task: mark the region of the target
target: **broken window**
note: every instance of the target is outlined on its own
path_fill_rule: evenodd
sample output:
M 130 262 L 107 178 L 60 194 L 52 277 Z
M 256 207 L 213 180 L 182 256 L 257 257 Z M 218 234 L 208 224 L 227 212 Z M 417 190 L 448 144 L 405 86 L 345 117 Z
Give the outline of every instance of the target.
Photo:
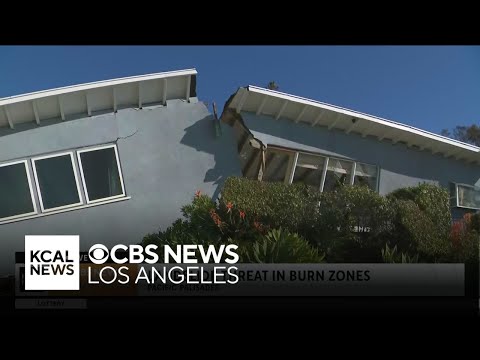
M 376 166 L 360 163 L 356 163 L 354 181 L 353 185 L 366 186 L 375 191 L 377 187 L 377 168 Z
M 325 161 L 324 157 L 300 153 L 298 156 L 293 179 L 293 183 L 301 182 L 313 187 L 319 191 L 322 178 L 322 174 Z
M 353 162 L 346 161 L 330 158 L 328 164 L 323 191 L 333 191 L 341 186 L 350 184 L 351 174 Z
M 292 156 L 293 158 L 293 153 L 279 150 L 268 149 L 266 155 L 266 166 L 265 173 L 263 177 L 263 181 L 278 182 L 284 182 L 286 178 L 288 182 L 287 173 Z

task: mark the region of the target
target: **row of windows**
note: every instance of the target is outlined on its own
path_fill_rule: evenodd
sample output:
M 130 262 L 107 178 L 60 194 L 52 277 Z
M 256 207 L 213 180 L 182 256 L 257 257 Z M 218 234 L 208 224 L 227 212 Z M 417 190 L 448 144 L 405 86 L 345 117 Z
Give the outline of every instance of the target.
M 367 186 L 374 191 L 378 191 L 378 176 L 379 170 L 377 166 L 324 156 L 304 153 L 291 150 L 287 150 L 273 147 L 268 147 L 266 155 L 266 166 L 263 181 L 294 183 L 301 182 L 321 191 L 333 191 L 340 186 L 345 185 L 360 185 Z M 451 206 L 476 210 L 480 210 L 480 188 L 478 187 L 464 184 L 450 183 L 451 202 Z
M 34 187 L 36 190 L 41 213 L 83 205 L 80 186 L 83 187 L 86 203 L 90 204 L 125 196 L 125 192 L 116 145 L 108 145 L 99 147 L 38 157 L 30 159 L 33 176 L 32 178 L 29 168 L 29 160 L 23 160 L 4 164 L 0 164 L 0 221 L 8 220 L 38 213 L 34 195 Z M 78 171 L 75 162 L 75 152 L 78 162 Z
M 373 190 L 377 191 L 378 170 L 377 166 L 344 160 L 323 156 L 291 151 L 287 151 L 276 148 L 268 148 L 266 156 L 266 166 L 263 180 L 268 181 L 277 181 L 291 183 L 301 182 L 313 187 L 321 191 L 333 191 L 338 187 L 344 185 L 362 185 L 367 186 Z

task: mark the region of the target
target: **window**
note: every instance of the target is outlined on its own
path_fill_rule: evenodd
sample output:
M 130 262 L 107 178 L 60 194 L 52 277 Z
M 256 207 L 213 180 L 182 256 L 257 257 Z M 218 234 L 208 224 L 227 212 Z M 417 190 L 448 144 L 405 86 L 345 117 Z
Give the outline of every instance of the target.
M 304 183 L 320 191 L 320 187 L 325 159 L 325 158 L 318 156 L 310 155 L 301 153 L 298 157 L 296 165 L 293 179 L 292 183 L 300 182 Z
M 323 191 L 333 191 L 339 187 L 343 185 L 349 185 L 351 178 L 351 174 L 353 163 L 351 162 L 330 158 L 329 158 Z
M 79 190 L 77 173 L 75 167 L 73 153 L 65 153 L 35 158 L 32 161 L 36 184 L 42 211 L 51 211 L 74 206 L 82 204 Z
M 457 207 L 467 208 L 474 209 L 480 209 L 480 188 L 474 186 L 462 184 L 452 184 L 453 200 L 453 205 Z
M 0 165 L 0 219 L 4 220 L 37 213 L 36 212 L 36 207 L 33 195 L 30 175 L 26 160 L 15 162 Z
M 76 151 L 77 159 L 75 157 L 75 150 L 59 153 L 6 163 L 0 165 L 0 224 L 41 216 L 45 213 L 50 214 L 63 211 L 69 211 L 73 209 L 99 205 L 107 202 L 127 200 L 120 166 L 118 153 L 116 145 L 112 144 Z M 35 191 L 37 192 L 38 202 L 41 211 L 37 211 L 37 205 Z M 33 178 L 29 175 L 33 169 Z M 80 193 L 84 190 L 84 196 Z
M 125 196 L 124 187 L 120 169 L 117 150 L 115 145 L 111 145 L 80 151 L 77 152 L 87 203 L 96 202 L 119 197 Z
M 367 186 L 371 189 L 375 191 L 377 187 L 377 167 L 368 164 L 356 163 L 355 170 L 355 174 L 354 181 L 353 185 Z
M 321 191 L 334 191 L 339 187 L 345 185 L 366 186 L 377 192 L 378 182 L 379 168 L 373 165 L 329 157 L 290 150 L 289 151 L 274 147 L 269 147 L 266 154 L 266 168 L 263 180 L 291 183 L 303 183 Z
M 286 178 L 288 182 L 287 172 L 289 165 L 294 153 L 268 149 L 266 156 L 266 166 L 265 173 L 262 180 L 273 182 L 284 182 Z

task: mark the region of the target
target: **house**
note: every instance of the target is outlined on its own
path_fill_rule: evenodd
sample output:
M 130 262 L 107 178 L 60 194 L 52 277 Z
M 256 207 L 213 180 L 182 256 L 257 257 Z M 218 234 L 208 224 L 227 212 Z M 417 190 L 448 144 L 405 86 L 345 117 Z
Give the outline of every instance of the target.
M 87 251 L 90 246 L 97 243 L 108 245 L 139 243 L 146 234 L 168 226 L 181 215 L 180 208 L 190 202 L 197 189 L 209 195 L 217 196 L 224 179 L 231 175 L 241 175 L 232 129 L 223 124 L 221 136 L 216 130 L 220 123 L 209 112 L 205 104 L 199 101 L 196 94 L 196 69 L 191 69 L 102 81 L 15 96 L 0 99 L 0 275 L 14 273 L 15 251 L 24 251 L 24 235 L 79 234 L 81 251 Z
M 79 234 L 81 252 L 98 243 L 109 245 L 139 243 L 145 234 L 164 229 L 181 216 L 181 207 L 190 202 L 196 190 L 216 198 L 227 176 L 243 176 L 262 181 L 303 182 L 321 191 L 331 191 L 344 184 L 367 186 L 383 195 L 400 188 L 427 182 L 450 188 L 454 218 L 480 208 L 480 148 L 399 123 L 316 101 L 253 86 L 240 87 L 226 103 L 220 121 L 209 113 L 206 105 L 196 95 L 197 72 L 194 68 L 83 84 L 0 99 L 0 275 L 14 273 L 15 252 L 24 250 L 24 235 Z
M 413 186 L 423 182 L 436 184 L 450 189 L 452 214 L 454 218 L 462 217 L 465 212 L 473 212 L 480 209 L 480 148 L 407 125 L 324 103 L 280 92 L 252 86 L 240 87 L 226 103 L 221 119 L 234 128 L 243 176 L 264 181 L 278 181 L 288 183 L 303 182 L 321 191 L 332 191 L 342 184 L 365 185 L 383 195 L 403 187 Z

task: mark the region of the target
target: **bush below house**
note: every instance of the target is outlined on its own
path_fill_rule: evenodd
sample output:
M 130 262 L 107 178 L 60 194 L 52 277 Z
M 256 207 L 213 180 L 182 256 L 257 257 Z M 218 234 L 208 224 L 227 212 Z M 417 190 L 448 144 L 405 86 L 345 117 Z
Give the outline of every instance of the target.
M 420 262 L 462 262 L 479 255 L 480 215 L 467 216 L 459 222 L 452 223 L 450 212 L 448 191 L 429 183 L 398 190 L 385 197 L 378 194 L 367 187 L 343 186 L 333 192 L 320 193 L 303 184 L 268 183 L 233 177 L 226 180 L 220 200 L 215 202 L 208 197 L 197 192 L 191 204 L 184 206 L 182 210 L 184 219 L 179 219 L 167 229 L 156 234 L 149 234 L 143 240 L 144 244 L 154 243 L 158 245 L 238 243 L 241 262 L 289 262 L 293 263 L 310 262 L 393 262 L 397 263 Z

